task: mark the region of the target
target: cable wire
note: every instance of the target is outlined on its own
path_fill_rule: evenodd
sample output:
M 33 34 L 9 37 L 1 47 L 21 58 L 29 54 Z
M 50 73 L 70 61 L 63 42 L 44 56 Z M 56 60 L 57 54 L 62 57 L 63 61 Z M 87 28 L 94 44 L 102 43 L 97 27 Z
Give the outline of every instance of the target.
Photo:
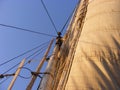
M 43 51 L 43 50 L 37 54 L 33 57 L 26 63 L 25 64 L 24 66 L 27 64 L 32 62 L 34 58 L 41 54 Z
M 22 67 L 22 69 L 25 69 L 29 71 L 30 72 L 32 72 L 32 70 L 26 67 Z
M 4 74 L 10 71 L 20 64 L 22 62 L 20 62 L 18 63 L 9 69 L 4 72 L 3 74 Z M 44 49 L 42 48 L 41 48 L 35 52 L 27 57 L 27 60 L 29 58 L 38 52 L 38 51 Z M 28 62 L 23 65 L 25 66 Z
M 2 84 L 10 78 L 11 77 L 7 77 L 6 79 L 0 82 L 0 86 Z
M 44 42 L 46 43 L 43 43 L 40 45 L 36 47 L 25 52 L 15 57 L 13 57 L 13 58 L 6 61 L 0 64 L 0 66 L 2 66 L 18 58 L 34 50 L 40 47 L 41 46 L 46 44 L 47 43 L 49 42 Z
M 30 57 L 33 56 L 31 59 L 24 64 L 24 66 L 27 65 L 28 63 L 31 63 L 31 61 L 33 61 L 33 59 L 42 53 L 46 48 L 41 48 L 41 50 L 39 50 L 32 54 L 33 54 L 27 57 L 28 60 L 28 57 Z M 38 53 L 38 51 L 41 51 Z M 35 56 L 33 56 L 34 54 Z M 37 53 L 37 54 L 36 53 Z M 36 54 L 36 55 L 35 54 Z
M 76 8 L 76 5 L 67 19 L 60 32 L 62 33 L 64 29 L 68 23 L 72 16 Z
M 18 63 L 10 68 L 11 69 L 6 70 L 3 74 L 4 74 L 10 71 L 20 64 L 22 62 L 20 62 Z
M 19 27 L 8 25 L 4 24 L 0 24 L 0 26 L 9 27 L 9 28 L 13 28 L 17 30 L 29 32 L 42 35 L 53 37 L 57 37 L 56 36 L 43 33 L 35 31 L 33 31 L 28 29 L 24 29 Z
M 50 14 L 47 9 L 46 5 L 44 4 L 43 0 L 41 0 L 41 2 L 49 18 L 57 34 L 58 31 L 53 20 L 50 15 Z
M 29 79 L 33 76 L 26 77 L 21 75 L 17 75 L 21 78 L 25 79 Z
M 45 49 L 48 45 L 47 45 L 45 46 L 44 46 L 39 49 L 32 54 L 25 58 L 28 59 L 40 51 Z

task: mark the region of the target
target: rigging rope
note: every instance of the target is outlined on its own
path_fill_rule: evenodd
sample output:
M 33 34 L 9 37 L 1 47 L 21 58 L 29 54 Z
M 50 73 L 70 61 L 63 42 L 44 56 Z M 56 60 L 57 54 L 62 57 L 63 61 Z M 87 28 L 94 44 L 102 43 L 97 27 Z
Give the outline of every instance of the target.
M 33 76 L 26 77 L 21 75 L 17 75 L 21 78 L 25 79 L 29 79 Z
M 0 82 L 0 86 L 2 84 L 10 78 L 11 77 L 7 77 L 6 79 Z
M 58 31 L 53 20 L 50 15 L 50 14 L 47 9 L 46 5 L 44 4 L 43 0 L 41 0 L 41 2 L 49 18 L 57 34 Z
M 22 62 L 20 62 L 18 63 L 9 69 L 4 72 L 3 74 L 4 74 L 10 71 L 20 64 Z
M 29 58 L 39 52 L 40 51 L 42 50 L 42 51 L 45 50 L 47 48 L 47 45 L 40 48 L 41 48 L 34 52 L 35 52 L 27 57 L 26 57 L 27 60 Z M 43 50 L 42 49 L 43 49 Z
M 76 5 L 67 19 L 60 32 L 62 33 L 68 23 L 72 16 L 76 8 Z
M 20 62 L 18 63 L 9 69 L 4 72 L 3 74 L 4 74 L 10 71 L 20 64 L 22 62 Z M 39 51 L 45 48 L 42 48 L 44 47 L 40 48 L 40 49 L 36 51 L 32 54 L 27 57 L 27 59 L 34 55 Z M 25 64 L 26 65 L 29 61 Z M 40 53 L 41 53 L 41 52 L 40 51 Z
M 0 67 L 16 59 L 32 51 L 48 43 L 49 42 L 44 42 L 46 43 L 43 43 L 36 47 L 25 52 L 19 55 L 8 60 L 6 60 L 8 61 L 2 60 L 6 62 L 1 63 L 0 66 Z
M 35 31 L 34 31 L 27 29 L 22 28 L 14 26 L 4 24 L 0 24 L 0 26 L 9 27 L 9 28 L 13 28 L 17 30 L 29 32 L 42 35 L 53 37 L 57 37 L 56 36 L 43 33 Z
M 47 72 L 34 72 L 30 69 L 26 67 L 19 67 L 20 69 L 24 69 L 28 70 L 31 74 L 31 76 L 27 77 L 21 75 L 17 75 L 20 77 L 26 79 L 30 79 L 32 76 L 33 75 L 37 76 L 41 78 L 43 78 L 39 75 L 42 74 L 50 74 L 53 78 L 53 75 L 51 73 Z M 0 74 L 0 78 L 8 77 L 13 76 L 16 74 L 14 73 L 10 74 Z
M 35 57 L 36 57 L 41 54 L 43 51 L 46 50 L 46 48 L 41 48 L 41 51 L 39 53 L 38 52 L 34 53 L 31 56 L 33 56 L 30 60 L 24 64 L 24 66 L 27 65 L 28 63 L 31 63 Z M 38 53 L 37 55 L 36 53 Z M 33 56 L 34 54 L 35 56 Z M 27 59 L 28 59 L 28 56 Z M 43 49 L 43 50 L 42 49 Z M 39 50 L 38 50 L 39 51 Z M 35 54 L 36 54 L 36 55 Z

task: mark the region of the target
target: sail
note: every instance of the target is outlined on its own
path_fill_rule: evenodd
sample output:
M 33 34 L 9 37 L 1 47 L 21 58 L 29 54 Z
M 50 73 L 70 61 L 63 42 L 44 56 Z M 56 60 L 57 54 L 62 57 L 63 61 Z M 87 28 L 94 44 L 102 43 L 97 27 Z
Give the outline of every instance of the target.
M 84 6 L 84 3 L 82 2 L 86 2 L 87 11 L 85 17 L 84 23 L 82 29 L 81 34 L 79 38 L 78 42 L 72 63 L 70 67 L 70 71 L 67 71 L 68 76 L 66 78 L 66 82 L 64 86 L 65 87 L 60 89 L 63 90 L 61 89 L 69 90 L 120 90 L 120 0 L 82 0 L 80 6 Z M 58 90 L 59 90 L 60 86 L 62 86 L 64 79 L 63 81 L 61 77 L 62 83 L 59 84 L 59 86 Z M 80 16 L 81 18 L 80 14 L 75 17 L 79 20 Z M 78 10 L 79 14 L 81 10 L 80 9 L 82 8 L 78 8 Z M 74 25 L 74 29 L 75 28 L 78 26 Z M 62 75 L 62 77 L 65 77 L 65 75 Z M 77 28 L 80 30 L 81 30 L 81 28 Z

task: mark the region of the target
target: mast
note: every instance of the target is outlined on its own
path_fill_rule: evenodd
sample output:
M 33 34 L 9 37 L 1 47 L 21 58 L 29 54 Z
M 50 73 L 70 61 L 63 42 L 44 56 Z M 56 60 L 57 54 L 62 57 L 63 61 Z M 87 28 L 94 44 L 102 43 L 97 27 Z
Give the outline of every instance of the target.
M 15 75 L 10 84 L 8 88 L 8 90 L 12 90 L 12 88 L 20 72 L 22 67 L 23 67 L 25 60 L 26 59 L 23 59 L 20 64 L 17 70 L 16 69 Z
M 62 41 L 61 32 L 58 32 L 58 35 L 56 39 L 56 44 L 54 50 L 50 59 L 48 62 L 48 64 L 45 72 L 49 73 L 47 74 L 45 74 L 42 79 L 40 83 L 39 90 L 53 90 L 54 83 L 56 70 L 57 64 L 57 63 L 59 60 L 58 53 L 59 55 L 60 48 L 62 44 Z
M 36 73 L 39 73 L 43 65 L 46 60 L 48 54 L 53 43 L 54 39 L 52 39 L 44 55 L 44 56 L 40 62 L 36 70 Z M 33 85 L 34 85 L 35 80 L 37 79 L 37 75 L 33 75 L 31 80 L 29 84 L 26 89 L 27 90 L 31 90 Z

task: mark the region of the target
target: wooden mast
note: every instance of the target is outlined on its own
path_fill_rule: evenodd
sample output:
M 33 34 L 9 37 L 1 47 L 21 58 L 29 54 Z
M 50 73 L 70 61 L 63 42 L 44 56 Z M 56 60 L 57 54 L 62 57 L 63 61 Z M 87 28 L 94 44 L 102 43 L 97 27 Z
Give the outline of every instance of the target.
M 49 45 L 47 50 L 46 51 L 44 56 L 40 62 L 36 70 L 36 73 L 39 73 L 46 59 L 51 47 L 54 40 L 55 39 L 52 39 Z M 36 75 L 33 75 L 31 80 L 29 84 L 26 89 L 27 90 L 31 90 L 34 83 L 37 77 Z
M 20 72 L 22 67 L 23 67 L 25 60 L 26 59 L 23 59 L 20 64 L 15 74 L 15 75 L 12 80 L 8 88 L 8 90 L 12 90 L 12 88 Z

